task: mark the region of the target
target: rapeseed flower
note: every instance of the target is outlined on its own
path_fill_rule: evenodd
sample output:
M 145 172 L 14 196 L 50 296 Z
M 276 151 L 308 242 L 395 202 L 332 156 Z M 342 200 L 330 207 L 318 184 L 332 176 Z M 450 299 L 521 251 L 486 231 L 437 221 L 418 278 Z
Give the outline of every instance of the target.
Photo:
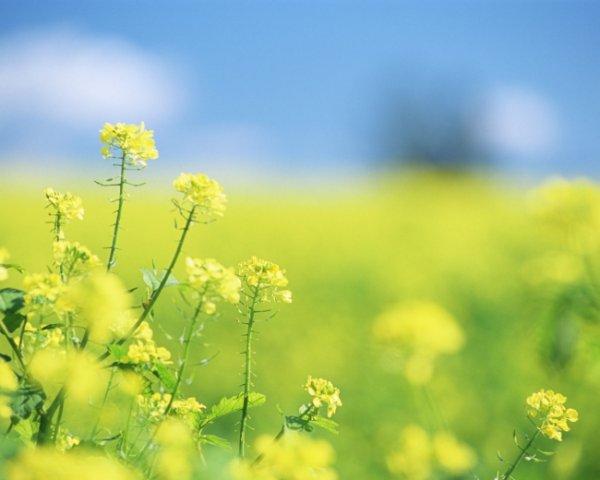
M 175 189 L 184 194 L 184 201 L 189 202 L 195 206 L 201 215 L 215 215 L 222 216 L 226 208 L 225 204 L 226 198 L 222 188 L 216 180 L 210 180 L 206 174 L 188 174 L 182 173 L 174 182 Z
M 132 166 L 140 165 L 143 167 L 147 166 L 147 160 L 158 158 L 158 153 L 155 147 L 155 142 L 152 137 L 154 132 L 145 130 L 144 122 L 139 126 L 120 123 L 113 125 L 106 123 L 100 133 L 100 140 L 107 146 L 101 147 L 101 152 L 105 158 L 115 158 L 111 151 L 116 148 L 121 150 L 126 158 L 127 163 Z
M 241 283 L 239 279 L 236 275 L 233 268 L 226 268 L 219 264 L 216 260 L 210 259 L 203 260 L 186 257 L 186 269 L 189 284 L 201 295 L 202 309 L 206 314 L 213 314 L 216 310 L 216 301 L 224 300 L 234 304 L 239 302 L 240 296 Z
M 77 242 L 71 242 L 62 240 L 53 243 L 54 253 L 54 258 L 56 266 L 62 266 L 67 278 L 83 274 L 88 272 L 95 267 L 101 265 L 99 258 L 95 255 L 86 247 L 81 245 Z
M 126 357 L 122 359 L 125 363 L 129 362 L 135 364 L 147 364 L 154 365 L 158 363 L 167 364 L 171 364 L 170 357 L 171 359 L 171 354 L 165 347 L 157 347 L 153 341 L 149 341 L 143 342 L 139 340 L 137 342 L 130 345 Z
M 292 303 L 292 292 L 288 290 L 278 290 L 282 287 L 287 286 L 288 280 L 285 274 L 285 270 L 280 268 L 277 264 L 257 258 L 256 256 L 252 256 L 250 260 L 240 263 L 238 270 L 238 275 L 252 288 L 256 289 L 257 293 L 260 293 L 260 302 L 275 302 Z
M 311 396 L 313 396 L 312 404 L 318 409 L 323 405 L 327 405 L 327 415 L 330 419 L 335 413 L 338 406 L 342 406 L 339 389 L 335 387 L 331 382 L 322 378 L 314 379 L 309 375 L 307 382 L 304 387 Z
M 528 416 L 533 417 L 541 417 L 542 423 L 537 427 L 545 436 L 558 441 L 562 441 L 562 432 L 569 431 L 570 428 L 567 422 L 574 422 L 578 421 L 578 412 L 571 408 L 567 409 L 564 405 L 568 398 L 559 393 L 555 393 L 551 390 L 546 391 L 542 388 L 540 391 L 532 394 L 526 399 Z
M 81 198 L 73 195 L 69 192 L 65 193 L 56 192 L 51 188 L 46 188 L 45 193 L 46 197 L 50 204 L 55 210 L 55 215 L 59 216 L 61 221 L 76 219 L 83 220 L 84 214 L 84 210 Z
M 34 309 L 37 309 L 47 305 L 51 307 L 58 312 L 70 312 L 74 310 L 74 306 L 68 297 L 69 290 L 69 286 L 64 283 L 59 274 L 53 273 L 47 273 L 43 274 L 34 274 L 26 276 L 23 281 L 23 287 L 25 291 L 24 300 L 27 305 Z

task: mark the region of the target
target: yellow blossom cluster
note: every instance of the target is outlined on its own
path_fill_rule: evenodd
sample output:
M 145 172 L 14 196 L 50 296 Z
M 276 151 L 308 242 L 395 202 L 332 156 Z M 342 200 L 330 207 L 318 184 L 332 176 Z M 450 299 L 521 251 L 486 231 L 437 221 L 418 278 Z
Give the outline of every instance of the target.
M 567 399 L 566 397 L 559 393 L 555 393 L 551 390 L 546 391 L 542 388 L 540 391 L 532 394 L 525 400 L 528 406 L 527 411 L 530 417 L 541 417 L 542 423 L 537 427 L 543 434 L 550 438 L 558 441 L 562 441 L 562 432 L 571 430 L 567 422 L 576 422 L 578 419 L 578 412 L 571 408 L 567 409 L 564 405 Z
M 63 342 L 65 337 L 61 328 L 47 328 L 47 325 L 42 325 L 39 330 L 28 321 L 25 321 L 23 339 L 26 345 L 30 348 L 37 347 L 35 348 L 59 347 Z M 20 338 L 18 337 L 14 339 L 16 344 L 20 344 Z
M 216 302 L 220 300 L 224 300 L 234 304 L 239 302 L 240 296 L 241 283 L 239 279 L 236 275 L 233 268 L 226 268 L 213 259 L 209 259 L 203 260 L 186 257 L 186 271 L 190 286 L 200 293 L 202 297 L 202 310 L 208 314 L 213 314 L 216 310 Z
M 287 290 L 279 290 L 280 287 L 284 287 L 288 284 L 288 280 L 285 274 L 285 270 L 280 268 L 277 264 L 260 259 L 253 255 L 250 260 L 240 263 L 238 271 L 238 275 L 251 287 L 255 288 L 261 295 L 260 302 L 277 302 L 292 303 L 292 297 L 291 291 Z
M 69 192 L 65 193 L 56 192 L 51 188 L 46 188 L 45 193 L 46 197 L 50 204 L 55 210 L 55 214 L 59 216 L 61 220 L 65 220 L 76 219 L 83 220 L 84 212 L 81 198 L 73 195 Z
M 106 123 L 100 133 L 100 140 L 107 146 L 101 147 L 101 152 L 105 158 L 115 158 L 110 149 L 116 148 L 120 149 L 127 158 L 128 163 L 133 166 L 140 165 L 145 167 L 147 164 L 147 160 L 158 158 L 158 153 L 155 147 L 155 142 L 152 137 L 154 132 L 145 130 L 144 121 L 140 126 L 136 125 L 128 125 L 121 123 L 114 125 Z
M 404 367 L 404 373 L 409 382 L 416 384 L 423 384 L 430 380 L 433 373 L 433 367 L 435 359 L 442 354 L 450 354 L 459 351 L 464 344 L 464 333 L 452 315 L 434 302 L 412 301 L 398 304 L 390 310 L 382 314 L 375 322 L 373 328 L 374 335 L 377 340 L 386 345 L 400 348 L 406 359 Z
M 163 416 L 171 400 L 171 394 L 167 393 L 162 394 L 160 393 L 155 393 L 150 396 L 146 396 L 141 394 L 138 395 L 138 405 L 143 414 L 151 418 L 155 419 Z
M 137 342 L 130 345 L 129 346 L 128 352 L 124 361 L 133 363 L 134 364 L 155 364 L 159 363 L 166 364 L 171 364 L 170 357 L 171 359 L 171 354 L 165 347 L 157 347 L 153 341 L 149 341 L 143 342 L 139 340 Z
M 335 453 L 331 445 L 323 440 L 314 440 L 304 435 L 288 433 L 284 442 L 273 443 L 272 437 L 262 436 L 256 442 L 256 451 L 265 452 L 265 457 L 260 464 L 252 466 L 248 463 L 235 461 L 230 464 L 230 469 L 235 480 L 311 480 L 315 479 L 322 480 L 336 480 L 338 476 L 332 466 L 335 460 Z
M 450 432 L 438 432 L 431 438 L 429 434 L 419 426 L 413 424 L 404 428 L 400 436 L 400 443 L 397 449 L 388 456 L 386 462 L 389 471 L 400 478 L 407 480 L 426 480 L 430 478 L 434 470 L 438 469 L 452 476 L 459 476 L 468 473 L 474 466 L 476 462 L 476 455 L 470 447 L 460 442 Z
M 39 308 L 45 305 L 51 306 L 56 312 L 68 312 L 73 311 L 74 307 L 68 298 L 69 288 L 62 280 L 59 274 L 51 273 L 43 274 L 32 274 L 25 277 L 23 281 L 23 287 L 26 293 L 24 296 L 25 303 L 33 308 Z
M 557 178 L 547 182 L 533 193 L 532 209 L 534 214 L 546 228 L 549 232 L 579 253 L 589 253 L 600 243 L 600 186 L 588 180 L 580 179 L 569 181 L 561 178 Z
M 172 407 L 174 413 L 185 418 L 192 413 L 200 413 L 207 406 L 198 402 L 195 397 L 191 397 L 184 400 L 174 400 Z
M 216 180 L 210 180 L 206 174 L 188 174 L 182 173 L 174 182 L 175 189 L 184 194 L 184 200 L 193 204 L 198 210 L 200 214 L 207 215 L 215 215 L 222 216 L 226 208 L 226 197 L 222 188 Z
M 12 410 L 9 405 L 11 402 L 11 398 L 3 393 L 7 393 L 9 394 L 16 391 L 18 387 L 18 383 L 17 378 L 12 370 L 4 360 L 0 360 L 0 418 L 10 418 L 12 414 Z
M 307 382 L 304 387 L 311 396 L 313 396 L 312 404 L 319 409 L 323 404 L 327 405 L 327 415 L 330 419 L 335 412 L 338 406 L 342 406 L 339 389 L 335 387 L 331 382 L 321 378 L 313 378 L 309 375 Z
M 75 436 L 64 429 L 60 428 L 57 435 L 57 447 L 61 452 L 65 452 L 80 444 L 81 441 L 79 437 Z
M 86 247 L 81 245 L 77 242 L 71 242 L 62 240 L 53 243 L 55 265 L 63 267 L 67 278 L 73 276 L 80 275 L 88 272 L 95 267 L 101 265 L 99 258 L 95 255 Z
M 20 454 L 5 465 L 2 478 L 9 480 L 46 480 L 50 479 L 73 480 L 104 480 L 108 478 L 112 480 L 134 480 L 139 477 L 116 461 L 111 459 L 105 455 L 97 453 L 92 450 L 75 454 L 66 454 L 54 448 L 37 448 L 33 449 L 23 449 Z
M 9 253 L 8 252 L 4 247 L 0 247 L 0 281 L 6 280 L 8 277 L 8 270 L 2 265 L 7 262 L 10 257 Z

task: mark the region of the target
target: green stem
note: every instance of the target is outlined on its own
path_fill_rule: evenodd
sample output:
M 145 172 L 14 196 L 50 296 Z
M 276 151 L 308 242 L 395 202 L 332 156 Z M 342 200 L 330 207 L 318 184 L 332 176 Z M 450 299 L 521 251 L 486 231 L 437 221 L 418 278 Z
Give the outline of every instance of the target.
M 194 205 L 189 212 L 182 234 L 171 262 L 158 288 L 153 293 L 147 305 L 136 322 L 126 334 L 126 335 L 116 342 L 117 345 L 122 345 L 132 336 L 140 325 L 147 317 L 152 310 L 154 305 L 158 299 L 168 280 L 173 270 L 181 251 L 187 234 L 193 222 L 195 207 Z M 98 358 L 98 361 L 102 361 L 109 356 L 108 350 Z M 84 343 L 82 340 L 82 348 L 84 348 L 87 341 Z
M 4 320 L 0 320 L 0 332 L 6 337 L 22 368 L 25 373 L 27 370 L 22 354 L 19 348 L 10 334 L 3 321 Z
M 264 458 L 267 452 L 266 450 L 259 455 L 257 457 L 251 464 L 250 466 L 253 467 L 257 466 Z M 273 441 L 273 445 L 277 444 L 282 437 L 284 436 L 285 432 L 285 425 L 283 425 L 280 431 L 276 436 Z
M 124 434 L 121 445 L 121 454 L 123 458 L 127 458 L 128 444 L 128 439 L 131 426 L 131 419 L 133 415 L 133 410 L 135 403 L 136 399 L 136 395 L 133 395 L 130 407 Z
M 102 413 L 103 413 L 112 384 L 114 377 L 116 368 L 111 368 L 111 374 L 107 386 L 96 422 L 92 430 L 90 437 L 93 442 L 96 435 L 99 424 L 101 420 Z
M 185 238 L 193 222 L 195 207 L 194 205 L 190 211 L 179 242 L 171 263 L 164 277 L 156 291 L 152 295 L 148 304 L 136 322 L 123 338 L 116 342 L 117 345 L 122 345 L 133 335 L 139 326 L 146 318 L 151 311 L 165 286 L 172 271 L 181 252 Z M 43 444 L 47 433 L 48 423 L 52 418 L 58 406 L 66 394 L 66 387 L 63 385 L 45 415 L 42 415 L 38 438 L 38 444 Z M 86 329 L 80 348 L 82 350 L 86 347 L 89 337 L 89 331 Z M 111 354 L 107 351 L 97 358 L 97 362 L 101 362 Z
M 255 308 L 259 294 L 258 286 L 254 291 L 254 293 L 249 311 L 248 327 L 246 337 L 245 363 L 244 384 L 244 400 L 240 425 L 239 448 L 238 456 L 243 460 L 245 456 L 245 433 L 248 417 L 248 410 L 249 396 L 251 389 L 252 344 L 253 326 L 254 322 Z
M 166 418 L 171 409 L 174 402 L 179 392 L 179 388 L 181 384 L 187 364 L 191 342 L 194 334 L 196 323 L 200 313 L 203 302 L 201 297 L 192 319 L 190 329 L 186 339 L 183 359 L 179 369 L 178 375 L 175 386 L 171 394 L 171 398 L 162 417 Z
M 189 355 L 189 351 L 197 320 L 199 316 L 203 302 L 201 298 L 195 310 L 192 320 L 190 329 L 185 342 L 184 354 L 182 362 L 180 366 L 176 383 L 171 394 L 170 400 L 162 416 L 163 420 L 167 417 L 178 394 L 181 383 L 183 378 Z M 139 453 L 138 456 L 140 459 L 152 443 L 160 427 L 160 423 Z
M 537 429 L 535 433 L 531 438 L 525 447 L 525 448 L 521 449 L 521 451 L 515 462 L 513 463 L 509 469 L 504 475 L 502 478 L 505 480 L 509 479 L 511 474 L 515 469 L 524 456 L 527 452 L 527 451 L 541 430 Z
M 112 268 L 116 263 L 115 257 L 117 246 L 118 236 L 125 197 L 125 188 L 126 154 L 124 150 L 121 160 L 121 170 L 119 188 L 119 200 L 116 220 L 114 226 L 113 238 L 108 262 L 107 265 L 107 272 L 110 272 Z

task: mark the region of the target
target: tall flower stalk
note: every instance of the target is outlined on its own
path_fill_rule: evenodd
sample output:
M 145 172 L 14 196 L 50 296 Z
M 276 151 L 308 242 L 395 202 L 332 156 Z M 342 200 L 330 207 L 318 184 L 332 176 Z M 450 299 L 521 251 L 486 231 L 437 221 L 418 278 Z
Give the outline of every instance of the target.
M 100 185 L 106 187 L 119 186 L 118 204 L 107 268 L 108 273 L 116 264 L 116 253 L 124 203 L 127 196 L 125 189 L 126 184 L 134 187 L 143 186 L 146 182 L 132 183 L 126 180 L 126 171 L 131 170 L 141 170 L 147 167 L 147 160 L 158 158 L 158 153 L 156 149 L 152 131 L 146 131 L 143 121 L 140 126 L 118 123 L 114 126 L 108 123 L 104 127 L 100 134 L 100 141 L 106 145 L 100 149 L 105 159 L 117 159 L 119 163 L 112 163 L 119 168 L 121 173 L 116 177 L 110 178 L 103 182 L 95 181 Z M 119 178 L 117 183 L 112 183 L 115 178 Z
M 252 374 L 253 355 L 252 344 L 255 323 L 269 320 L 275 316 L 277 312 L 271 313 L 272 309 L 262 309 L 261 304 L 279 302 L 292 303 L 291 292 L 287 290 L 279 290 L 287 285 L 288 281 L 285 275 L 285 271 L 276 264 L 258 258 L 254 256 L 249 260 L 240 264 L 238 274 L 242 281 L 242 298 L 239 311 L 242 316 L 246 317 L 247 321 L 243 323 L 247 326 L 245 337 L 244 365 L 243 402 L 242 413 L 240 425 L 238 455 L 241 459 L 245 459 L 246 431 L 249 418 L 248 414 L 250 394 L 254 385 L 252 381 Z

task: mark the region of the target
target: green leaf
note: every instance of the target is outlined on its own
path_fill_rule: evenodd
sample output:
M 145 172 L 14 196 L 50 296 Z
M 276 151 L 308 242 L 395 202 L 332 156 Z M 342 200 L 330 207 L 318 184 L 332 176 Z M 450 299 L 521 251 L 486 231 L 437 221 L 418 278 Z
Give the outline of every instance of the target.
M 122 357 L 124 357 L 128 352 L 128 348 L 122 345 L 113 344 L 111 345 L 107 345 L 107 348 L 110 354 L 114 357 L 117 362 L 120 362 Z
M 513 440 L 517 447 L 519 447 L 519 446 L 516 434 L 516 430 L 513 430 Z
M 34 447 L 35 445 L 33 420 L 30 418 L 26 420 L 16 420 L 16 423 L 13 424 L 14 426 L 13 430 L 18 434 L 19 438 L 23 443 L 25 445 L 29 447 Z
M 318 416 L 314 419 L 310 420 L 311 423 L 332 433 L 337 435 L 339 433 L 337 429 L 339 425 L 335 422 L 329 419 L 321 417 L 322 416 Z
M 25 316 L 20 313 L 16 312 L 12 313 L 6 315 L 2 320 L 5 326 L 9 333 L 13 333 L 14 331 L 18 329 L 25 320 Z
M 14 269 L 18 271 L 19 273 L 23 274 L 28 275 L 28 271 L 23 267 L 17 264 L 0 264 L 0 268 L 1 267 L 8 269 Z
M 314 429 L 310 423 L 309 420 L 301 416 L 285 416 L 285 424 L 287 429 L 293 430 L 297 430 L 309 432 L 312 432 Z
M 216 446 L 223 448 L 230 449 L 232 445 L 225 439 L 212 435 L 202 435 L 198 438 L 200 443 L 208 444 Z
M 162 383 L 169 392 L 173 392 L 175 388 L 176 382 L 175 378 L 164 364 L 158 363 L 153 373 L 157 376 Z
M 210 412 L 205 413 L 199 417 L 197 429 L 201 429 L 210 422 L 218 418 L 243 409 L 244 401 L 244 394 L 241 393 L 233 397 L 224 398 L 216 405 L 212 407 Z M 252 408 L 257 407 L 265 403 L 266 399 L 265 395 L 253 392 L 248 395 L 248 408 Z
M 18 389 L 13 395 L 12 409 L 16 417 L 22 420 L 25 420 L 29 418 L 32 412 L 42 406 L 46 398 L 46 396 L 40 384 L 35 384 L 31 381 L 20 383 Z
M 141 271 L 143 275 L 143 279 L 144 283 L 154 291 L 158 289 L 160 282 L 156 276 L 153 273 L 146 269 L 142 268 Z
M 171 274 L 169 276 L 165 285 L 165 287 L 167 287 L 179 285 L 179 281 Z M 163 271 L 159 277 L 158 277 L 161 282 L 164 278 L 166 274 L 167 270 L 163 270 Z
M 556 454 L 558 452 L 550 452 L 544 451 L 534 447 L 538 452 L 544 455 L 548 456 L 552 456 Z
M 11 288 L 7 288 L 0 290 L 0 311 L 6 315 L 8 314 L 15 313 L 19 310 L 24 307 L 24 298 L 25 292 L 23 291 Z

